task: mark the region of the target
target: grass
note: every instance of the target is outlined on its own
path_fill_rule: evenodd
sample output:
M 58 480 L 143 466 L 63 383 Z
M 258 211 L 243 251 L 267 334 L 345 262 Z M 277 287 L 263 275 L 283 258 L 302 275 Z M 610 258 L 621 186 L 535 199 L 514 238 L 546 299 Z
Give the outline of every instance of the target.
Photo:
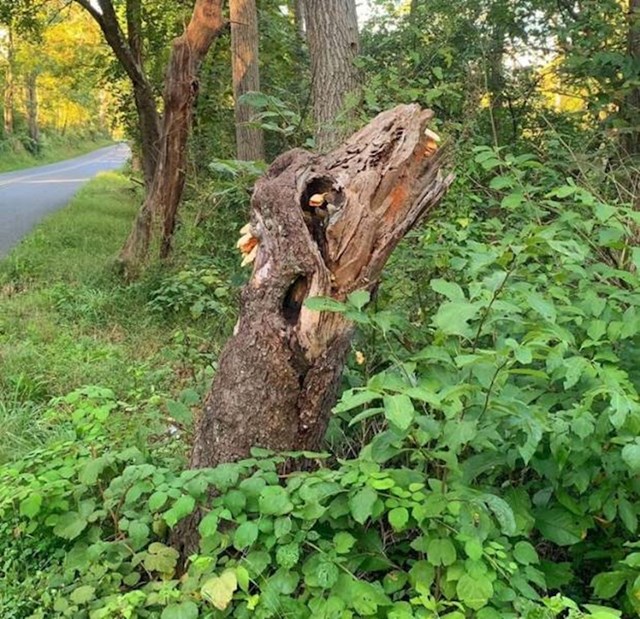
M 13 171 L 58 162 L 85 154 L 102 147 L 112 144 L 112 140 L 101 136 L 91 138 L 82 137 L 55 138 L 44 144 L 42 153 L 36 156 L 27 151 L 18 140 L 0 143 L 0 173 Z
M 218 351 L 232 325 L 224 307 L 215 315 L 191 318 L 188 304 L 182 308 L 184 297 L 199 288 L 203 272 L 200 264 L 185 281 L 184 260 L 174 265 L 151 265 L 141 280 L 127 286 L 116 272 L 114 260 L 128 232 L 141 199 L 140 189 L 121 173 L 106 173 L 87 184 L 65 208 L 49 216 L 0 263 L 0 447 L 0 463 L 12 454 L 18 455 L 56 436 L 55 430 L 41 419 L 49 401 L 83 386 L 96 385 L 112 389 L 124 402 L 145 402 L 162 409 L 165 398 L 178 398 L 185 389 L 204 391 L 210 382 L 212 351 Z M 157 290 L 164 291 L 165 300 L 160 302 Z
M 137 192 L 122 174 L 110 173 L 99 176 L 79 192 L 69 206 L 45 219 L 0 265 L 0 371 L 0 420 L 10 416 L 9 409 L 15 411 L 14 416 L 27 417 L 40 405 L 81 385 L 92 384 L 116 385 L 126 389 L 135 384 L 134 368 L 141 365 L 150 350 L 158 349 L 158 328 L 146 328 L 144 312 L 136 311 L 136 289 L 124 287 L 112 273 L 112 261 L 128 231 L 139 201 Z M 0 424 L 0 443 L 16 442 L 22 423 Z

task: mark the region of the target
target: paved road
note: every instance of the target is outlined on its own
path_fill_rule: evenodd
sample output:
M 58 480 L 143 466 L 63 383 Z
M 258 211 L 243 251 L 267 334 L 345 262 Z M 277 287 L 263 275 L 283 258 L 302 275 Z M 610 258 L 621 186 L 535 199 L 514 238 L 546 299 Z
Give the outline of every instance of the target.
M 87 155 L 57 163 L 9 173 L 0 174 L 0 259 L 47 214 L 56 210 L 67 204 L 79 188 L 99 173 L 120 168 L 126 161 L 130 154 L 128 146 L 121 144 L 97 150 Z

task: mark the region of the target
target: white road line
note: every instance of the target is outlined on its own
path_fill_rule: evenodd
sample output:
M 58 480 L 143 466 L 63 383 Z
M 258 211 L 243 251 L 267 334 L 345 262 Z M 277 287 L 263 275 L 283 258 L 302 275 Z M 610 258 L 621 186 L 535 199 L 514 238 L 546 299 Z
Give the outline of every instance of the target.
M 28 174 L 18 178 L 8 180 L 0 183 L 0 187 L 2 187 L 42 176 L 46 176 L 52 174 L 57 174 L 62 173 L 80 168 L 103 160 L 106 154 L 104 153 L 96 157 L 87 161 L 60 169 L 46 172 L 42 172 L 34 174 Z
M 19 184 L 42 184 L 65 183 L 70 183 L 85 182 L 91 180 L 91 177 L 84 178 L 66 179 L 44 180 L 30 180 L 19 182 Z

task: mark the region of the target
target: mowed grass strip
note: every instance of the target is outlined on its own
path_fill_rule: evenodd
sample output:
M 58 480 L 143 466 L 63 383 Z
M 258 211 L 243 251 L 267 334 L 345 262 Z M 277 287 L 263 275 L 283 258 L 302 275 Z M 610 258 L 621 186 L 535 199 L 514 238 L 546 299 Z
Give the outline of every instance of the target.
M 87 138 L 61 138 L 57 137 L 44 145 L 41 154 L 35 155 L 29 152 L 17 141 L 13 143 L 5 142 L 0 146 L 0 173 L 9 172 L 58 162 L 83 155 L 114 143 L 111 139 L 105 137 Z
M 28 402 L 43 403 L 83 385 L 94 384 L 112 388 L 123 395 L 134 387 L 153 356 L 162 347 L 163 337 L 160 325 L 146 312 L 146 295 L 141 286 L 125 286 L 114 270 L 114 260 L 129 231 L 141 197 L 132 182 L 121 173 L 107 173 L 98 177 L 83 188 L 67 207 L 49 216 L 0 263 L 0 399 L 6 416 L 11 414 L 8 409 L 31 411 L 30 407 L 16 406 Z

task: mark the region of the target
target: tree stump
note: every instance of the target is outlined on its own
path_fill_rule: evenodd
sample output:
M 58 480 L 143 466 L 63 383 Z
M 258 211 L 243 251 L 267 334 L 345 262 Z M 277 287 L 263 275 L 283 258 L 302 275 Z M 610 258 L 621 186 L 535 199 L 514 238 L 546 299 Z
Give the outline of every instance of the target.
M 452 182 L 452 176 L 443 176 L 440 170 L 443 158 L 434 141 L 438 137 L 426 128 L 434 113 L 414 105 L 404 105 L 381 114 L 334 152 L 320 156 L 298 149 L 282 154 L 258 182 L 252 198 L 251 228 L 259 243 L 251 279 L 242 291 L 240 319 L 220 358 L 218 369 L 198 424 L 191 463 L 195 469 L 245 458 L 254 446 L 275 450 L 315 450 L 321 443 L 335 399 L 354 327 L 342 314 L 314 311 L 304 306 L 304 299 L 320 296 L 341 300 L 357 289 L 375 290 L 385 263 L 400 240 L 435 208 Z M 318 196 L 324 196 L 325 206 L 311 206 L 318 203 Z

